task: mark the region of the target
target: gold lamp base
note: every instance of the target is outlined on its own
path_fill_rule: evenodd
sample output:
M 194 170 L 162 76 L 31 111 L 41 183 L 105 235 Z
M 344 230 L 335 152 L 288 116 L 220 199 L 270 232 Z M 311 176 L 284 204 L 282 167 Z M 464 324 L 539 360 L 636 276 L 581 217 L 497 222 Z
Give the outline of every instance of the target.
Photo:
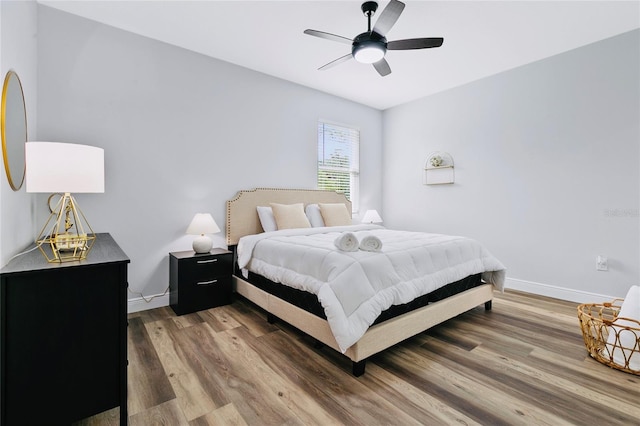
M 56 205 L 36 240 L 36 244 L 49 262 L 58 262 L 77 261 L 85 259 L 95 242 L 96 236 L 74 199 L 69 193 L 65 193 Z M 90 232 L 85 232 L 85 225 Z M 53 222 L 52 226 L 48 226 Z

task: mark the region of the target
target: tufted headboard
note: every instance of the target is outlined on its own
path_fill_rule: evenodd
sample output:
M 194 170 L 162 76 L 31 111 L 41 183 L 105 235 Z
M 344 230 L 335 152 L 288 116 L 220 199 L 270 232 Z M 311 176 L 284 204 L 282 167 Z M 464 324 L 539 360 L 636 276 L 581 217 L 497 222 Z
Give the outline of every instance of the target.
M 269 206 L 269 203 L 291 204 L 296 203 L 310 204 L 315 203 L 344 203 L 347 207 L 348 211 L 351 212 L 351 203 L 344 194 L 333 191 L 309 189 L 262 188 L 261 188 L 239 191 L 234 198 L 226 202 L 226 236 L 228 245 L 236 245 L 242 236 L 263 232 L 257 213 L 256 206 Z

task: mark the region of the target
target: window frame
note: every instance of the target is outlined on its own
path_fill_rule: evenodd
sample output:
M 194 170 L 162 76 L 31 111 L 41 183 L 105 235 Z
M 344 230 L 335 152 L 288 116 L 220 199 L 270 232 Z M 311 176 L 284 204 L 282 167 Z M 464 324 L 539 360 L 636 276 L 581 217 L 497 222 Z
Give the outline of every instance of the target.
M 337 189 L 321 184 L 321 172 L 328 171 L 331 167 L 323 166 L 326 156 L 324 155 L 327 144 L 325 138 L 327 127 L 335 131 L 346 130 L 346 133 L 350 133 L 346 139 L 349 144 L 347 157 L 349 161 L 348 167 L 333 167 L 334 172 L 348 173 L 349 177 L 349 191 L 342 191 L 340 187 L 336 190 L 345 194 L 352 204 L 352 215 L 357 215 L 359 211 L 359 188 L 360 170 L 359 165 L 360 161 L 359 157 L 360 149 L 360 128 L 352 125 L 322 119 L 318 119 L 316 129 L 317 139 L 316 144 L 317 148 L 316 171 L 316 186 L 318 189 L 331 190 Z

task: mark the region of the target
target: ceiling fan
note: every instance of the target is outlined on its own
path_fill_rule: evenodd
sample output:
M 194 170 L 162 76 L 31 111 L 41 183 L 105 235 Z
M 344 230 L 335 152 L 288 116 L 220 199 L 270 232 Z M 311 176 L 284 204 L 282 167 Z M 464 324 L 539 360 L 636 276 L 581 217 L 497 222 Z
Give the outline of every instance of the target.
M 440 47 L 443 43 L 444 38 L 421 38 L 387 41 L 386 35 L 396 22 L 404 9 L 405 4 L 397 0 L 391 0 L 380 15 L 372 30 L 371 19 L 377 10 L 378 4 L 374 1 L 366 1 L 361 5 L 361 9 L 368 21 L 368 30 L 358 35 L 352 40 L 345 37 L 325 32 L 309 29 L 305 30 L 304 33 L 313 36 L 352 45 L 351 53 L 334 60 L 322 66 L 318 70 L 325 70 L 331 68 L 352 58 L 362 63 L 371 63 L 376 70 L 382 77 L 391 73 L 390 67 L 384 56 L 388 50 L 409 50 Z

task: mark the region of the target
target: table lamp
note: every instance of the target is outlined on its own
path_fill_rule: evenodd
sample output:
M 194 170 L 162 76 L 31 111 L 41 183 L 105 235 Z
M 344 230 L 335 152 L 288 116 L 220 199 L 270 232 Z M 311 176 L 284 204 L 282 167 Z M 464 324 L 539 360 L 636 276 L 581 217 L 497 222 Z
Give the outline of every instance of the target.
M 211 238 L 204 234 L 210 234 L 220 232 L 219 228 L 212 216 L 208 213 L 197 213 L 194 217 L 187 229 L 185 233 L 192 235 L 200 235 L 194 239 L 192 246 L 194 251 L 199 254 L 204 253 L 209 253 L 212 247 L 212 242 Z
M 31 193 L 63 193 L 36 239 L 36 243 L 49 262 L 75 261 L 85 259 L 95 241 L 96 236 L 71 193 L 104 193 L 104 149 L 85 145 L 53 142 L 26 142 L 25 147 L 26 175 L 26 192 Z
M 384 221 L 382 219 L 376 210 L 367 210 L 364 215 L 362 219 L 362 223 L 380 223 Z

